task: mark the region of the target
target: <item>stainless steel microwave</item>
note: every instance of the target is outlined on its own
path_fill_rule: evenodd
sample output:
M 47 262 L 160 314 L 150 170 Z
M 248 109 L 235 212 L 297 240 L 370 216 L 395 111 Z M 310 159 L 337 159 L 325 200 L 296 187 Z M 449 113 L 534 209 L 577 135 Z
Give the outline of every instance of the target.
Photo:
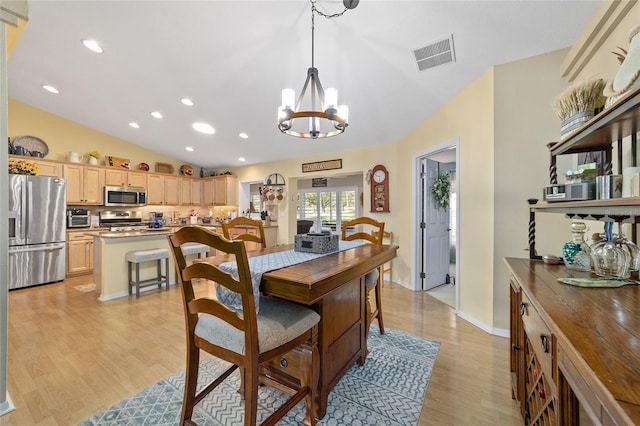
M 146 206 L 146 188 L 126 187 L 121 187 L 105 186 L 104 201 L 104 206 Z

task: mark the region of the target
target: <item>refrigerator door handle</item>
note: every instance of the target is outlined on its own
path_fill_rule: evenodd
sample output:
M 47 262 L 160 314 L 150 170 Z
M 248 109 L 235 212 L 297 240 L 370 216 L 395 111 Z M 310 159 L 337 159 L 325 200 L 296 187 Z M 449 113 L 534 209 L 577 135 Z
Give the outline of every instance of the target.
M 23 230 L 26 244 L 31 244 L 31 239 L 29 227 L 30 218 L 31 214 L 31 210 L 34 206 L 33 199 L 33 182 L 27 179 L 26 182 L 26 196 L 22 199 L 24 203 L 22 212 L 23 214 Z
M 64 249 L 66 243 L 62 242 L 60 243 L 42 244 L 30 246 L 12 246 L 8 248 L 9 253 L 28 252 L 54 251 Z

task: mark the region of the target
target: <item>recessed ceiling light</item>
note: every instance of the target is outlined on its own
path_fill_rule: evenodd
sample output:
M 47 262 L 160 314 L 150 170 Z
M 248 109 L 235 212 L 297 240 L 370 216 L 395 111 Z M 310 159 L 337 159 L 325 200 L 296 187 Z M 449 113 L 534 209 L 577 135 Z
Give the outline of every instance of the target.
M 197 122 L 192 124 L 192 127 L 197 131 L 206 134 L 210 135 L 215 133 L 215 129 L 210 125 L 206 123 L 201 122 Z
M 239 137 L 245 139 L 249 138 L 248 137 L 248 134 L 243 132 L 239 134 Z
M 193 152 L 194 150 L 195 149 L 189 146 L 188 145 L 185 149 L 190 152 Z
M 45 90 L 51 93 L 57 94 L 60 92 L 56 88 L 50 85 L 43 84 L 42 87 Z
M 103 53 L 103 50 L 99 44 L 94 40 L 83 39 L 82 42 L 85 47 L 92 51 L 96 53 Z
M 140 127 L 138 123 L 134 122 L 130 122 L 129 125 L 130 127 L 138 129 Z
M 156 111 L 152 111 L 154 112 L 151 112 L 151 115 L 156 118 L 158 119 L 162 119 L 163 117 L 163 116 L 160 112 Z
M 246 162 L 246 159 L 244 157 L 240 157 L 237 159 L 241 162 Z
M 182 98 L 181 101 L 184 105 L 189 106 L 193 106 L 194 104 L 192 100 L 188 98 Z

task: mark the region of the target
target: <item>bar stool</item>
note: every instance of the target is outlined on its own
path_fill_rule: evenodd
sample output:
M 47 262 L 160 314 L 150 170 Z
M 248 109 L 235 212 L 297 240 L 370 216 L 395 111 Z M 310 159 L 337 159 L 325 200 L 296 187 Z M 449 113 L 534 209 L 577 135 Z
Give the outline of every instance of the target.
M 198 255 L 198 258 L 201 258 L 203 254 L 206 258 L 210 251 L 210 247 L 203 244 L 195 243 L 187 243 L 182 245 L 181 249 L 184 256 L 196 254 Z
M 151 250 L 133 251 L 126 253 L 126 259 L 128 263 L 128 284 L 129 294 L 132 295 L 132 289 L 135 285 L 136 291 L 136 298 L 140 297 L 140 288 L 152 285 L 157 285 L 159 289 L 164 281 L 167 291 L 169 288 L 169 263 L 170 251 L 167 249 L 149 249 Z M 140 262 L 157 261 L 157 273 L 156 277 L 144 280 L 140 280 Z M 162 275 L 162 260 L 165 260 L 165 275 Z M 133 273 L 132 268 L 135 263 L 135 282 L 132 278 Z

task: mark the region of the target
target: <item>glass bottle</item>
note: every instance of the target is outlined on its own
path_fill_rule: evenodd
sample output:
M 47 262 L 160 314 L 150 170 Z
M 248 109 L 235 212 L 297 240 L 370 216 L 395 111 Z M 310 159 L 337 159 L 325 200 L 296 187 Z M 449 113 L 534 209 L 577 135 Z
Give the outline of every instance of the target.
M 622 231 L 622 223 L 619 223 L 618 233 L 614 240 L 618 246 L 620 246 L 629 256 L 630 263 L 629 266 L 629 274 L 637 274 L 640 269 L 640 248 L 634 243 L 626 238 Z
M 610 278 L 628 278 L 630 259 L 629 254 L 614 242 L 612 231 L 613 227 L 612 221 L 605 224 L 605 240 L 594 244 L 591 248 L 591 255 L 595 273 L 600 276 Z
M 564 262 L 567 268 L 583 271 L 591 271 L 591 250 L 584 237 L 587 227 L 583 222 L 578 222 L 574 221 L 571 225 L 572 233 L 572 240 L 564 244 L 563 250 Z

